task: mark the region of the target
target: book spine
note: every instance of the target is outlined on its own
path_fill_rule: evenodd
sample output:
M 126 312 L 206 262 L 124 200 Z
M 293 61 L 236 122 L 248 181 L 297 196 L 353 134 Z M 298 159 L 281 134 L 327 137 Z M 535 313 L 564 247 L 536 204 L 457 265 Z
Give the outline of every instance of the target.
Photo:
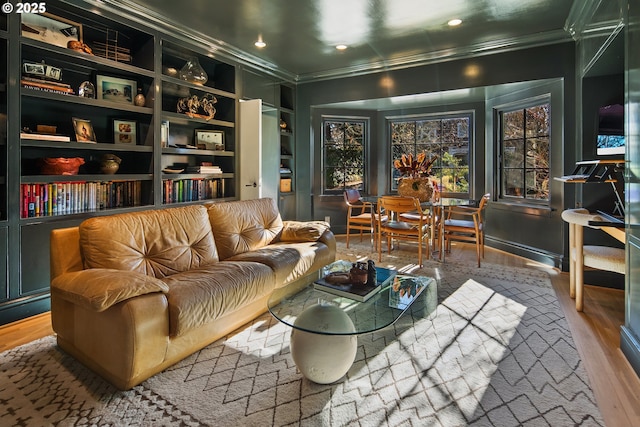
M 73 95 L 73 93 L 67 92 L 62 90 L 49 88 L 44 88 L 26 84 L 23 84 L 22 86 L 29 89 L 34 90 L 42 91 L 44 92 L 60 94 L 65 95 Z

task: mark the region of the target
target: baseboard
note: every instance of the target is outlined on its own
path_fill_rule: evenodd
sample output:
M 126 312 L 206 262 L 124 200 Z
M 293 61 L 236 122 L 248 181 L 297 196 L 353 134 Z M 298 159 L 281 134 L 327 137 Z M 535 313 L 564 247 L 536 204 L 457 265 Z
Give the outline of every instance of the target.
M 493 248 L 497 249 L 547 265 L 557 268 L 562 268 L 563 255 L 544 251 L 537 248 L 532 247 L 508 241 L 498 239 L 487 236 L 485 240 L 485 244 Z
M 8 303 L 0 306 L 0 325 L 4 325 L 10 323 L 49 311 L 50 311 L 50 297 L 48 292 L 46 295 L 28 298 L 20 301 L 11 301 Z
M 630 329 L 623 325 L 621 328 L 620 343 L 620 347 L 623 353 L 636 373 L 640 376 L 640 344 L 633 333 Z

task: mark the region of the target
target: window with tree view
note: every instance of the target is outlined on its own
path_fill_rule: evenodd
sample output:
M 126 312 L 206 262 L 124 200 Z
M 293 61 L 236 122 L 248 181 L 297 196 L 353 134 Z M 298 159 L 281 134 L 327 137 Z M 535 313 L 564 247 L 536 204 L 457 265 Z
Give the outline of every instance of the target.
M 439 156 L 431 170 L 439 183 L 442 194 L 466 197 L 469 193 L 469 154 L 470 140 L 472 133 L 472 112 L 454 115 L 422 117 L 410 120 L 404 118 L 390 121 L 392 179 L 391 186 L 392 190 L 397 190 L 399 173 L 393 166 L 394 159 L 401 159 L 403 154 L 411 154 L 415 157 L 423 151 L 428 157 Z
M 364 190 L 365 145 L 367 129 L 367 124 L 366 120 L 330 119 L 324 118 L 323 123 L 323 192 L 326 194 L 341 193 L 348 188 Z
M 545 102 L 530 106 L 513 109 L 505 109 L 499 112 L 500 122 L 500 153 L 501 157 L 500 168 L 500 194 L 502 198 L 544 202 L 549 200 L 549 191 L 550 131 L 550 102 Z

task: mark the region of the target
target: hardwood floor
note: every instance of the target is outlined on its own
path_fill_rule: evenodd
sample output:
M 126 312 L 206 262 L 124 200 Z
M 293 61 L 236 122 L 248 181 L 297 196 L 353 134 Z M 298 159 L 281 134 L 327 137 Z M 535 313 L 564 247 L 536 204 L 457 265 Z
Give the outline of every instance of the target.
M 628 426 L 640 426 L 640 379 L 630 366 L 620 349 L 620 327 L 624 322 L 624 291 L 590 286 L 585 287 L 584 312 L 578 313 L 575 309 L 575 304 L 568 294 L 568 274 L 530 260 L 487 247 L 484 262 L 509 266 L 541 269 L 550 273 L 552 283 L 569 324 L 575 342 L 589 376 L 590 382 L 606 425 L 611 427 Z M 53 333 L 49 312 L 31 318 L 0 327 L 0 352 Z M 475 252 L 472 245 L 460 243 L 454 245 L 447 259 L 475 263 Z

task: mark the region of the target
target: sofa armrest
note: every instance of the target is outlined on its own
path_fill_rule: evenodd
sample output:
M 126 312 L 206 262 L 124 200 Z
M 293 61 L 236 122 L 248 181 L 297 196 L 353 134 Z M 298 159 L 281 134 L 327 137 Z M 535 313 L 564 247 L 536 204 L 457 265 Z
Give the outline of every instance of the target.
M 55 278 L 51 284 L 51 292 L 61 298 L 97 312 L 101 312 L 122 301 L 138 296 L 156 292 L 168 293 L 168 285 L 159 279 L 135 272 L 110 269 L 97 268 L 65 273 Z
M 325 232 L 330 229 L 330 225 L 324 221 L 283 221 L 283 228 L 279 240 L 283 242 L 309 242 L 318 241 Z

